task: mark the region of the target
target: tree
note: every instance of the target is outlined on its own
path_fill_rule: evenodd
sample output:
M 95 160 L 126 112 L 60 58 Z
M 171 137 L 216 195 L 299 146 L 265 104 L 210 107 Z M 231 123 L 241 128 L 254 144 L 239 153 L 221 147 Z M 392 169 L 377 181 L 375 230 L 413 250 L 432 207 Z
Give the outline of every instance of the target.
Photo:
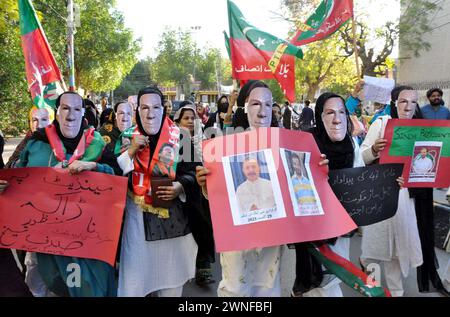
M 286 99 L 285 95 L 283 93 L 279 84 L 277 80 L 273 79 L 268 79 L 270 80 L 263 80 L 268 86 L 272 93 L 273 101 L 279 104 L 280 105 L 284 104 L 284 102 Z
M 366 0 L 355 0 L 355 10 L 357 17 L 357 44 L 359 56 L 362 62 L 362 66 L 363 74 L 373 76 L 385 74 L 386 69 L 393 62 L 388 58 L 392 52 L 395 45 L 399 42 L 404 49 L 412 52 L 415 56 L 419 56 L 422 51 L 430 49 L 430 45 L 426 39 L 425 34 L 431 31 L 431 22 L 433 15 L 440 7 L 438 1 L 426 0 L 394 0 L 401 4 L 402 10 L 400 19 L 396 21 L 388 21 L 382 27 L 375 29 L 363 22 L 365 18 L 365 14 L 358 14 L 358 12 L 364 12 L 364 5 L 368 4 Z M 282 6 L 284 19 L 291 21 L 294 29 L 297 22 L 304 22 L 321 0 L 282 0 Z M 353 43 L 353 36 L 350 22 L 339 32 L 342 38 L 342 47 L 346 52 L 347 56 L 354 54 Z M 375 49 L 375 43 L 382 43 L 381 49 Z
M 143 88 L 154 84 L 156 83 L 152 80 L 152 76 L 150 70 L 152 61 L 149 59 L 145 59 L 147 60 L 142 60 L 137 63 L 132 70 L 123 80 L 119 87 L 114 91 L 114 95 L 117 100 L 123 100 L 127 99 L 131 95 L 137 95 L 138 91 Z
M 159 84 L 165 86 L 179 86 L 185 95 L 189 95 L 191 91 L 191 86 L 194 81 L 201 81 L 200 89 L 213 89 L 217 88 L 217 82 L 226 83 L 231 83 L 231 67 L 230 63 L 222 58 L 219 50 L 215 48 L 206 48 L 200 49 L 193 40 L 190 32 L 181 30 L 166 29 L 162 34 L 158 46 L 157 56 L 153 61 L 151 65 L 151 72 L 155 81 Z
M 166 29 L 161 36 L 161 38 L 158 44 L 158 54 L 152 65 L 151 71 L 154 75 L 154 79 L 159 85 L 169 86 L 176 85 L 180 86 L 184 94 L 188 95 L 191 90 L 191 86 L 193 79 L 194 69 L 196 66 L 196 57 L 198 50 L 189 32 L 185 32 L 181 30 L 176 31 L 171 29 Z
M 358 55 L 361 62 L 361 75 L 373 76 L 373 77 L 385 75 L 390 61 L 389 58 L 395 46 L 395 42 L 398 37 L 398 31 L 393 23 L 388 22 L 383 27 L 376 30 L 376 39 L 381 41 L 383 46 L 376 55 L 375 48 L 369 46 L 370 40 L 370 28 L 364 23 L 358 21 L 356 24 L 357 28 L 356 45 L 358 49 Z M 341 44 L 348 57 L 354 55 L 354 50 L 352 26 L 351 24 L 347 24 L 339 30 L 343 40 Z
M 439 1 L 415 0 L 401 0 L 402 13 L 400 17 L 400 20 L 397 26 L 397 31 L 400 36 L 400 45 L 407 51 L 413 52 L 413 53 L 417 58 L 423 50 L 428 51 L 431 47 L 429 43 L 424 35 L 432 31 L 431 22 L 436 12 L 442 8 Z
M 28 122 L 27 118 L 29 109 L 33 105 L 26 80 L 25 73 L 25 64 L 22 51 L 19 29 L 19 19 L 18 14 L 17 1 L 13 0 L 0 1 L 0 14 L 3 18 L 0 21 L 0 99 L 0 128 L 6 135 L 17 135 L 28 128 Z
M 354 62 L 347 57 L 341 49 L 338 34 L 331 37 L 322 41 L 312 43 L 305 48 L 303 60 L 297 60 L 296 67 L 296 91 L 306 95 L 307 99 L 313 100 L 316 93 L 319 89 L 330 89 L 337 93 L 346 94 L 356 82 L 356 74 Z
M 220 50 L 216 48 L 206 48 L 200 55 L 197 61 L 197 69 L 195 77 L 196 80 L 201 81 L 200 89 L 205 90 L 216 90 L 218 82 L 225 85 L 232 84 L 231 71 L 231 64 L 229 60 L 225 59 L 221 56 Z
M 77 29 L 75 37 L 75 61 L 77 86 L 93 91 L 104 91 L 116 88 L 133 67 L 137 60 L 136 56 L 139 52 L 139 41 L 133 39 L 133 33 L 124 27 L 123 16 L 114 9 L 114 0 L 77 0 L 81 10 L 81 24 Z M 19 24 L 18 6 L 16 0 L 1 0 L 0 5 L 0 14 L 2 18 L 0 22 L 0 77 L 0 127 L 5 133 L 17 135 L 28 128 L 28 112 L 32 104 L 25 74 L 25 65 L 22 51 Z M 65 18 L 67 14 L 66 1 L 56 0 L 34 0 L 34 5 L 57 62 L 61 70 L 67 77 L 66 64 L 66 35 L 67 31 Z
M 139 40 L 134 40 L 132 31 L 124 27 L 124 15 L 115 9 L 115 0 L 77 0 L 80 10 L 80 26 L 76 29 L 75 40 L 75 73 L 77 86 L 90 91 L 108 91 L 116 88 L 137 62 L 137 55 L 140 50 Z M 42 13 L 42 25 L 49 41 L 58 64 L 62 70 L 66 70 L 66 23 L 64 19 L 67 11 L 65 1 L 57 0 L 38 1 L 35 2 L 35 9 Z

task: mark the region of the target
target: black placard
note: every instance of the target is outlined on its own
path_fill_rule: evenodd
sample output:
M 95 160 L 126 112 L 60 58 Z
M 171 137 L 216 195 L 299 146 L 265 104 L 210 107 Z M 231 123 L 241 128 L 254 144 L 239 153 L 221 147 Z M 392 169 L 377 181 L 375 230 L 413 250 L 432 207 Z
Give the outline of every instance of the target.
M 358 226 L 364 226 L 373 224 L 390 218 L 394 216 L 396 212 L 398 204 L 398 197 L 400 188 L 396 179 L 402 175 L 403 168 L 403 164 L 391 164 L 377 165 L 379 164 L 365 167 L 334 170 L 329 172 L 329 182 L 332 189 L 338 199 Z

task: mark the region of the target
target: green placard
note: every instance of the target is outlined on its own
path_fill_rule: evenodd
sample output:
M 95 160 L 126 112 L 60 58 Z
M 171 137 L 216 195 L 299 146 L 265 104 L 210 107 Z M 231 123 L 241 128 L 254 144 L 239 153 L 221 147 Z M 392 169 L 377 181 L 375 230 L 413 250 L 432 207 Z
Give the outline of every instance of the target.
M 430 127 L 408 126 L 398 126 L 394 127 L 393 138 L 389 153 L 390 156 L 412 156 L 415 142 L 428 141 L 443 142 L 441 157 L 450 157 L 450 128 L 444 127 Z

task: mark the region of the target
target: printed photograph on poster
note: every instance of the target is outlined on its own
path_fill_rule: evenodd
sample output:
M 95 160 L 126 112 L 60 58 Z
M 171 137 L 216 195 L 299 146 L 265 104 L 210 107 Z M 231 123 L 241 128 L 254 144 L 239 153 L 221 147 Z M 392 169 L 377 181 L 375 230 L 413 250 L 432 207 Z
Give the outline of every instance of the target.
M 280 149 L 282 159 L 288 183 L 290 195 L 293 206 L 295 216 L 316 216 L 323 215 L 324 213 L 312 176 L 309 165 L 310 159 L 310 153 L 304 152 L 297 152 L 285 149 Z
M 409 178 L 409 183 L 418 182 L 434 182 L 438 171 L 438 165 L 441 153 L 442 146 L 442 142 L 425 142 L 415 142 L 414 147 Z
M 233 223 L 236 226 L 277 219 L 286 217 L 279 181 L 276 173 L 276 169 L 271 149 L 225 157 L 222 161 L 229 200 L 232 213 Z

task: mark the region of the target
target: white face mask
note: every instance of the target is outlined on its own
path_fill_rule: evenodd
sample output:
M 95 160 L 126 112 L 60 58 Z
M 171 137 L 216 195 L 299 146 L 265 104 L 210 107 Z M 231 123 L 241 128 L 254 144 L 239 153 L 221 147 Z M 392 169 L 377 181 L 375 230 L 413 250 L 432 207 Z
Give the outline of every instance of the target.
M 414 115 L 416 108 L 418 105 L 418 95 L 416 91 L 412 90 L 403 90 L 399 95 L 396 105 L 399 119 L 411 119 Z
M 271 91 L 267 88 L 254 88 L 251 92 L 248 98 L 247 107 L 247 115 L 250 128 L 270 127 L 272 118 L 272 108 L 273 102 L 272 95 Z
M 163 112 L 163 108 L 159 94 L 144 94 L 140 99 L 139 114 L 144 131 L 149 135 L 156 135 L 161 127 Z
M 128 103 L 122 103 L 117 107 L 116 122 L 117 126 L 120 131 L 122 132 L 131 127 L 132 123 L 132 113 L 133 115 L 132 106 Z
M 328 135 L 332 142 L 338 142 L 343 141 L 345 137 L 347 132 L 347 118 L 345 108 L 345 106 L 340 98 L 331 98 L 326 101 L 323 111 L 322 116 L 322 120 Z
M 61 132 L 63 136 L 70 139 L 75 138 L 78 134 L 80 130 L 83 117 L 82 99 L 79 95 L 71 94 L 64 94 L 61 98 L 57 113 L 57 119 L 59 123 Z
M 31 131 L 34 132 L 38 129 L 47 127 L 50 123 L 49 112 L 45 109 L 36 109 L 32 112 L 31 119 Z

